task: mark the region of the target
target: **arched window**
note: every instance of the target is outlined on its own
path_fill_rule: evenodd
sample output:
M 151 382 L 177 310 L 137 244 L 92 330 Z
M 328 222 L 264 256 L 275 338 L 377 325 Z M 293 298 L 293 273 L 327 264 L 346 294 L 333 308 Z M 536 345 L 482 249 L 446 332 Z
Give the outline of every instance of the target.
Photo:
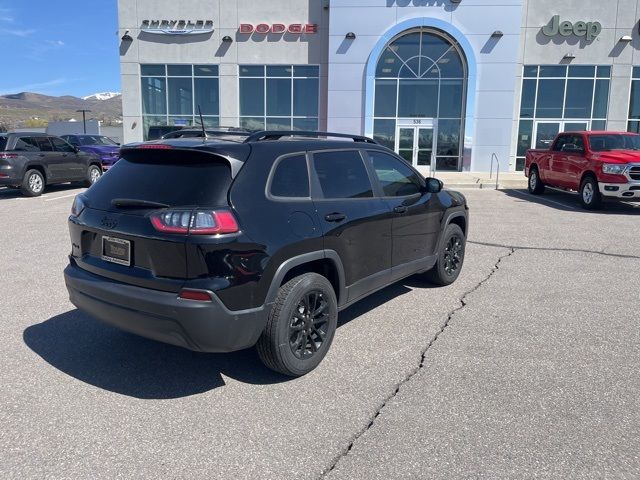
M 467 69 L 464 57 L 456 43 L 443 33 L 428 28 L 406 32 L 392 40 L 383 51 L 377 63 L 375 84 L 374 117 L 374 138 L 381 143 L 399 151 L 406 158 L 416 164 L 425 164 L 424 155 L 419 158 L 413 151 L 419 147 L 403 151 L 399 144 L 407 142 L 404 136 L 401 142 L 396 141 L 396 136 L 403 136 L 406 130 L 399 130 L 401 124 L 406 124 L 408 119 L 434 119 L 437 126 L 437 135 L 435 141 L 435 153 L 437 170 L 458 170 L 461 156 L 461 145 L 467 77 Z

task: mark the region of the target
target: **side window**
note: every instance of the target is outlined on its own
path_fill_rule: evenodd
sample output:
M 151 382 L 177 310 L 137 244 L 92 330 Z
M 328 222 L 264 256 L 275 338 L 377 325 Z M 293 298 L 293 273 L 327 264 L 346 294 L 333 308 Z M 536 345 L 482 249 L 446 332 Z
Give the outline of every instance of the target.
M 368 151 L 368 155 L 384 192 L 384 196 L 391 197 L 407 196 L 416 194 L 420 192 L 422 184 L 417 174 L 406 165 L 389 154 L 373 151 Z
M 55 151 L 60 152 L 66 152 L 70 153 L 75 151 L 71 145 L 59 138 L 51 137 L 50 139 L 53 145 Z
M 582 149 L 583 153 L 585 150 L 585 146 L 583 138 L 581 135 L 576 135 L 572 137 L 571 143 L 575 144 L 577 148 Z
M 313 163 L 322 191 L 324 198 L 330 199 L 353 198 L 362 198 L 373 197 L 372 186 L 366 168 L 358 151 L 335 151 L 333 152 L 318 152 L 313 154 Z
M 17 139 L 15 147 L 15 151 L 20 151 L 35 152 L 40 151 L 39 146 L 34 137 L 22 137 Z
M 557 140 L 553 148 L 553 151 L 558 151 L 559 153 L 567 142 L 568 144 L 569 137 L 566 135 L 562 136 L 560 136 Z
M 48 137 L 34 137 L 35 141 L 37 142 L 39 147 L 41 151 L 45 152 L 49 152 L 54 151 L 51 143 Z
M 295 197 L 302 198 L 310 196 L 309 189 L 309 182 L 306 158 L 305 154 L 301 154 L 284 158 L 278 162 L 272 179 L 270 192 L 272 196 L 281 197 Z

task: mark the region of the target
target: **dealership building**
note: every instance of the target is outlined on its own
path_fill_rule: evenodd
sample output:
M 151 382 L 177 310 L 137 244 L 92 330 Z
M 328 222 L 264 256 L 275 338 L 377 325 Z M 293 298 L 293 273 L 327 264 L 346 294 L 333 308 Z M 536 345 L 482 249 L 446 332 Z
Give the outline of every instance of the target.
M 162 130 L 158 126 L 198 126 L 200 111 L 206 126 L 238 126 L 251 129 L 322 130 L 371 136 L 425 171 L 488 171 L 497 160 L 503 170 L 522 170 L 526 148 L 544 148 L 560 130 L 640 130 L 640 69 L 639 0 L 302 0 L 119 0 L 119 32 L 123 101 L 124 142 L 140 141 Z

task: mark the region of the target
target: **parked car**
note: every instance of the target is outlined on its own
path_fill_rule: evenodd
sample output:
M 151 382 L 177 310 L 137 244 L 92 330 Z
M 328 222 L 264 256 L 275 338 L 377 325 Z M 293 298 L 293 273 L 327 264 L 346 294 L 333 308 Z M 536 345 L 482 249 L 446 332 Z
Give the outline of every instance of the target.
M 42 194 L 46 185 L 79 181 L 87 187 L 93 184 L 101 177 L 102 171 L 99 157 L 93 154 L 82 152 L 59 137 L 38 133 L 21 132 L 4 134 L 0 137 L 0 186 L 19 187 L 25 196 L 38 196 Z
M 175 139 L 123 146 L 121 159 L 101 181 L 75 199 L 69 221 L 72 250 L 64 274 L 71 302 L 83 311 L 107 323 L 136 334 L 197 351 L 218 352 L 238 350 L 256 345 L 260 357 L 267 367 L 290 376 L 300 376 L 315 368 L 326 354 L 336 330 L 338 311 L 390 284 L 418 272 L 437 285 L 448 285 L 457 279 L 463 265 L 468 224 L 468 208 L 463 194 L 442 190 L 442 181 L 424 177 L 395 153 L 365 137 L 309 132 L 259 132 L 243 139 L 225 140 Z M 353 142 L 317 138 L 345 136 Z
M 526 152 L 525 174 L 528 178 L 528 189 L 533 194 L 543 194 L 546 185 L 579 192 L 582 205 L 586 209 L 599 209 L 603 199 L 610 199 L 640 201 L 640 135 L 626 132 L 586 131 L 588 132 L 567 132 L 558 134 L 548 150 L 533 149 Z
M 185 128 L 168 133 L 162 136 L 162 139 L 183 138 L 202 138 L 206 136 L 208 138 L 227 135 L 232 136 L 246 136 L 251 133 L 247 130 L 236 127 L 218 127 L 211 129 L 205 129 L 204 134 L 202 128 Z
M 107 170 L 115 164 L 119 158 L 119 153 L 120 147 L 118 143 L 108 137 L 100 135 L 77 134 L 75 135 L 62 135 L 61 137 L 75 147 L 82 151 L 95 154 L 99 156 L 102 164 L 103 171 Z

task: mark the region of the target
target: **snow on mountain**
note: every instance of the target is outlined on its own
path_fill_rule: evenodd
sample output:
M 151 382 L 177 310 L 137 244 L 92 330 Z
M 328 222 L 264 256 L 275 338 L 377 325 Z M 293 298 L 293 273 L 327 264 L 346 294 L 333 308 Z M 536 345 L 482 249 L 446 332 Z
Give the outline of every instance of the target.
M 85 100 L 107 100 L 120 95 L 120 93 L 118 92 L 101 92 L 100 93 L 96 93 L 85 97 L 81 97 Z

